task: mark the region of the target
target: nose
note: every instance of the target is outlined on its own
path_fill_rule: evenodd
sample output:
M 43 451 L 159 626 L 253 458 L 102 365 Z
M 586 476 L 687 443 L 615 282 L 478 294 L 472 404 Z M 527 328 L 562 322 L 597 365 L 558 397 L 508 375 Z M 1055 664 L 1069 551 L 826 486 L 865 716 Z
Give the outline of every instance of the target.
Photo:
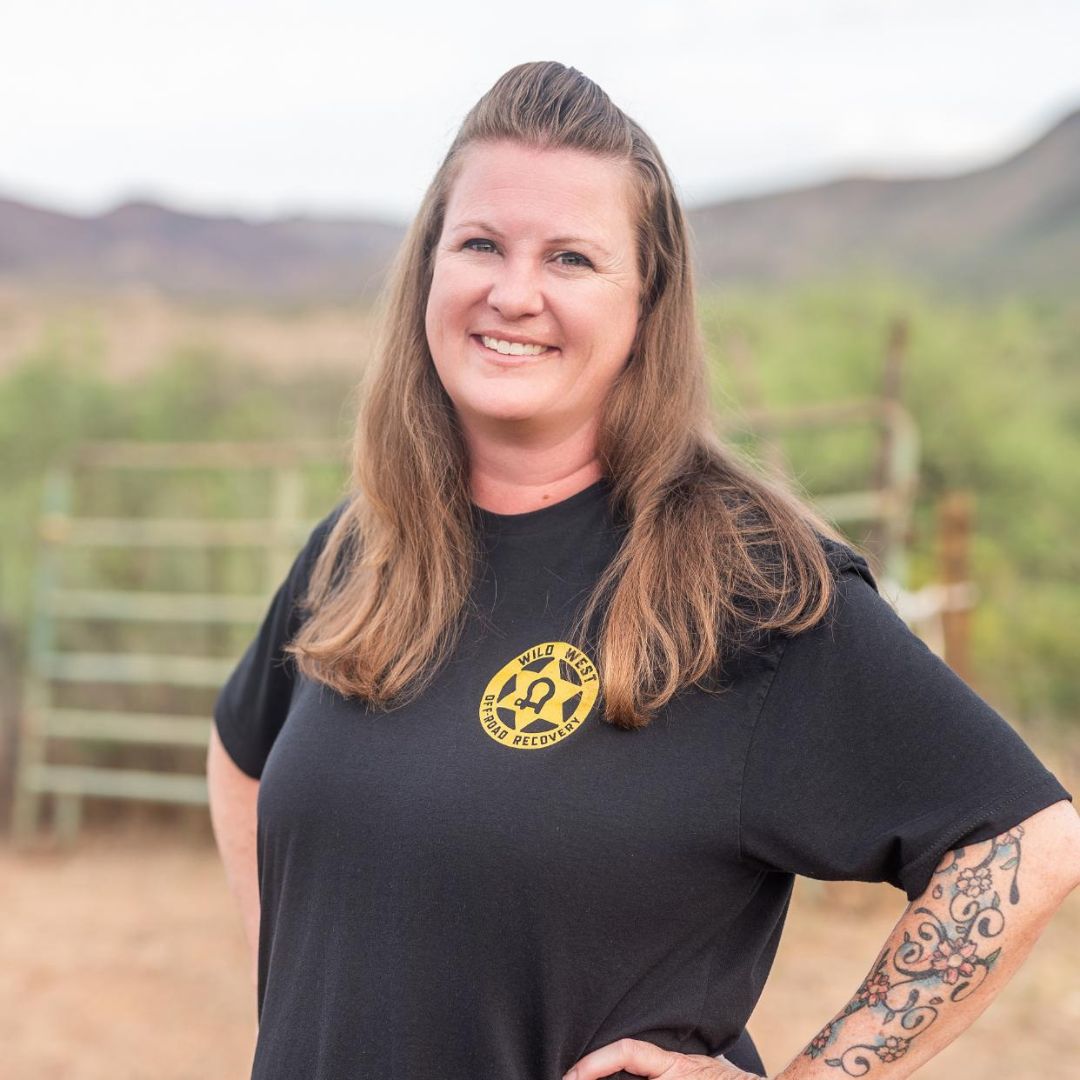
M 510 320 L 543 312 L 544 298 L 538 269 L 528 259 L 504 257 L 497 264 L 487 302 L 504 318 Z

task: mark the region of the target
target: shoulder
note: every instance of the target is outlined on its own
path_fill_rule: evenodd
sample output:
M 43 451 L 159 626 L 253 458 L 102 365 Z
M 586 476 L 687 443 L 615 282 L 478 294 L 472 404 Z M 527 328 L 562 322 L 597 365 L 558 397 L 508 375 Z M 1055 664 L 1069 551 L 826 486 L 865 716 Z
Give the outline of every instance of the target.
M 340 501 L 315 524 L 302 548 L 295 559 L 291 573 L 293 592 L 302 593 L 306 587 L 315 566 L 327 545 L 328 539 L 351 502 L 351 497 L 345 497 Z M 340 565 L 342 550 L 340 550 L 334 565 Z
M 818 687 L 824 701 L 864 692 L 878 694 L 899 693 L 914 682 L 927 686 L 956 680 L 947 667 L 926 643 L 906 624 L 890 601 L 881 592 L 866 558 L 849 546 L 826 537 L 819 537 L 832 571 L 833 593 L 827 613 L 811 628 L 784 637 L 780 643 L 781 668 L 786 680 L 805 688 Z
M 864 556 L 845 543 L 837 541 L 820 533 L 817 533 L 818 540 L 829 564 L 835 580 L 839 581 L 846 575 L 853 575 L 860 578 L 877 593 L 878 586 L 868 562 Z
M 327 539 L 346 510 L 352 504 L 352 496 L 347 496 L 342 499 L 326 514 L 315 525 L 310 535 L 307 546 L 314 549 L 316 555 L 325 547 Z
M 906 629 L 890 602 L 881 595 L 878 583 L 866 557 L 848 544 L 818 533 L 818 539 L 830 570 L 832 581 L 832 597 L 827 614 L 805 634 L 825 636 L 834 641 L 838 634 L 867 632 L 868 625 L 884 621 L 894 629 Z
M 306 559 L 313 562 L 326 546 L 329 537 L 352 502 L 352 496 L 346 496 L 335 505 L 314 525 L 304 546 L 303 553 Z
M 817 621 L 802 620 L 799 626 L 775 626 L 762 629 L 751 636 L 745 651 L 752 655 L 766 654 L 772 656 L 774 665 L 790 652 L 800 653 L 837 648 L 839 627 L 853 626 L 856 630 L 884 612 L 891 613 L 893 609 L 879 593 L 876 579 L 866 557 L 849 544 L 824 534 L 814 527 L 812 533 L 826 562 L 824 581 L 820 581 L 821 571 L 818 553 L 811 547 L 802 551 L 798 559 L 785 557 L 778 544 L 757 545 L 756 561 L 764 576 L 777 585 L 805 574 L 815 578 L 815 590 L 820 589 L 828 593 L 828 605 L 821 604 L 820 592 L 813 601 L 821 613 L 811 617 Z M 760 613 L 760 607 L 751 602 L 745 609 L 751 614 Z M 783 666 L 792 666 L 789 660 Z
M 922 651 L 925 647 L 902 620 L 891 603 L 880 592 L 878 582 L 865 556 L 846 543 L 818 533 L 818 539 L 829 566 L 832 582 L 832 596 L 827 611 L 816 624 L 799 632 L 781 635 L 780 648 L 785 657 L 784 666 L 792 667 L 798 657 L 809 669 L 824 664 L 835 673 L 839 668 L 863 665 L 891 649 Z

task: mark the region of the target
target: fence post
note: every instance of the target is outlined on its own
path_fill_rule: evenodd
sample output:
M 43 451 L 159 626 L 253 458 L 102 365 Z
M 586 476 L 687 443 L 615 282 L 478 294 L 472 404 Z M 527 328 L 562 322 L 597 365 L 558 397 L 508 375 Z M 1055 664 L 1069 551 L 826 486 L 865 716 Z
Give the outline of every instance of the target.
M 965 491 L 951 491 L 942 496 L 938 508 L 940 578 L 947 591 L 947 597 L 970 581 L 970 546 L 974 505 L 972 493 Z M 947 602 L 942 613 L 942 624 L 945 662 L 966 682 L 971 683 L 970 653 L 970 611 L 966 605 Z

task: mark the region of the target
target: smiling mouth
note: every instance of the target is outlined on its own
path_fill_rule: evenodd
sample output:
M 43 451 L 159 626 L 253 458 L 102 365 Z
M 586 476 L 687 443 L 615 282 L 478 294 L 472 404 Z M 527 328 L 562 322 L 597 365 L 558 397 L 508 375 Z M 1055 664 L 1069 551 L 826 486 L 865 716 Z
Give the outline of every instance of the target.
M 472 334 L 471 338 L 481 349 L 495 357 L 502 357 L 526 360 L 539 358 L 557 352 L 557 348 L 552 346 L 517 343 L 482 335 Z

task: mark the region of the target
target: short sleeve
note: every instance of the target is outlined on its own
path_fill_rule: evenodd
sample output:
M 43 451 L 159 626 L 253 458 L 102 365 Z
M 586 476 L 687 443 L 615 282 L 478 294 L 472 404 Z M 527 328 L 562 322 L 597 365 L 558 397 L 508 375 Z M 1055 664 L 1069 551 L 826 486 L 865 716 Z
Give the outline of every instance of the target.
M 830 542 L 830 559 L 837 571 L 836 601 L 828 618 L 807 632 L 780 641 L 777 665 L 748 747 L 740 801 L 740 853 L 747 865 L 828 880 L 889 881 L 913 900 L 923 893 L 946 851 L 1001 833 L 1045 807 L 1072 797 L 1008 723 L 912 633 L 879 593 L 863 557 Z
M 215 725 L 222 743 L 235 764 L 252 778 L 259 778 L 274 741 L 284 722 L 290 705 L 295 675 L 294 660 L 282 650 L 295 636 L 303 622 L 299 605 L 314 565 L 330 531 L 347 504 L 344 500 L 336 506 L 313 530 L 272 599 L 258 631 L 217 696 L 213 712 Z

